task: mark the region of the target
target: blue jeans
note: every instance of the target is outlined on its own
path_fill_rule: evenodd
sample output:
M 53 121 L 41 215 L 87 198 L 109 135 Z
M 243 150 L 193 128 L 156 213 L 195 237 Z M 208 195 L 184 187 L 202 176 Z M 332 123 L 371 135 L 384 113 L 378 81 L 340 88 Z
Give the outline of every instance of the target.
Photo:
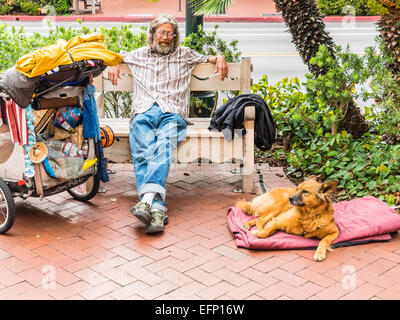
M 130 128 L 129 139 L 139 200 L 141 200 L 144 194 L 150 192 L 156 193 L 151 210 L 159 210 L 166 211 L 165 203 L 166 189 L 166 183 L 169 171 L 173 153 L 181 141 L 185 138 L 187 125 L 184 119 L 180 115 L 173 113 L 163 113 L 156 102 L 150 109 L 143 113 L 136 114 L 130 123 Z

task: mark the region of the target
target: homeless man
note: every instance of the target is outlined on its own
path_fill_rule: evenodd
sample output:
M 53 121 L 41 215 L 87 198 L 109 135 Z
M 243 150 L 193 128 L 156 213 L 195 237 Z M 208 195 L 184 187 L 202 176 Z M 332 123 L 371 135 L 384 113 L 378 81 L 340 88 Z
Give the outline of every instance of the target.
M 186 118 L 188 114 L 190 91 L 189 85 L 192 71 L 197 64 L 205 62 L 216 64 L 215 72 L 219 73 L 221 81 L 225 78 L 228 72 L 228 66 L 223 56 L 206 56 L 196 52 L 189 48 L 180 46 L 177 21 L 171 15 L 162 15 L 150 23 L 147 41 L 149 45 L 129 52 L 121 52 L 124 62 L 129 66 L 133 76 L 133 97 L 129 139 L 137 190 L 140 201 L 130 209 L 132 213 L 145 224 L 145 233 L 156 233 L 164 230 L 164 225 L 168 223 L 167 209 L 165 205 L 166 193 L 166 183 L 169 171 L 173 151 L 185 137 L 187 124 Z M 109 68 L 108 77 L 112 83 L 116 86 L 120 75 L 119 65 Z

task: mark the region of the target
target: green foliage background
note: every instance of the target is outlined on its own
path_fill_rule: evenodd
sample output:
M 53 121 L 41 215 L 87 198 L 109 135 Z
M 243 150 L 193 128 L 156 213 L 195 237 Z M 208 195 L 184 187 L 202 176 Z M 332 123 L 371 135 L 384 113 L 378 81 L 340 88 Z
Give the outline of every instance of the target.
M 267 103 L 273 114 L 278 133 L 278 140 L 285 141 L 284 148 L 280 146 L 267 153 L 264 157 L 273 157 L 286 160 L 287 164 L 286 173 L 300 180 L 310 175 L 316 175 L 322 180 L 339 179 L 339 200 L 373 195 L 392 205 L 397 204 L 400 191 L 400 132 L 399 128 L 400 118 L 400 106 L 396 98 L 400 91 L 400 85 L 386 67 L 394 57 L 383 54 L 384 47 L 377 37 L 376 47 L 367 47 L 363 55 L 359 56 L 336 47 L 335 60 L 330 56 L 327 49 L 322 46 L 312 61 L 329 70 L 325 75 L 317 77 L 307 73 L 307 80 L 301 84 L 297 78 L 282 80 L 273 85 L 269 84 L 266 76 L 252 86 L 252 91 L 261 95 Z M 357 140 L 345 131 L 333 133 L 334 123 L 340 120 L 351 97 L 359 97 L 365 100 L 372 99 L 372 107 L 365 107 L 364 115 L 370 124 L 370 131 Z M 390 133 L 394 136 L 391 144 L 384 140 Z
M 374 16 L 383 14 L 387 13 L 387 9 L 378 2 L 374 0 L 316 0 L 319 8 L 324 15 L 330 15 L 343 16 L 347 15 L 362 16 Z
M 72 6 L 72 0 L 0 0 L 0 15 L 42 15 L 51 14 L 61 15 L 70 14 L 69 10 Z M 46 11 L 42 11 L 41 9 L 46 9 Z

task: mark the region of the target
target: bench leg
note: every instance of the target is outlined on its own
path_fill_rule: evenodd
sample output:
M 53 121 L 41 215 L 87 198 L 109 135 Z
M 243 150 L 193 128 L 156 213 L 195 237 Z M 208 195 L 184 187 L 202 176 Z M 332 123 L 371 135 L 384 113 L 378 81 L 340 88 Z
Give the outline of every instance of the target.
M 249 176 L 242 176 L 242 187 L 243 193 L 252 193 L 254 192 L 254 188 L 253 175 Z
M 242 184 L 242 191 L 245 193 L 254 193 L 254 121 L 245 120 L 244 124 L 246 129 L 246 134 L 244 137 L 244 144 L 243 149 L 244 155 L 243 159 Z
M 242 177 L 242 191 L 245 193 L 252 193 L 254 192 L 254 163 L 253 165 L 248 165 L 246 169 L 246 166 L 242 167 L 244 172 L 252 171 L 253 173 L 249 174 L 243 174 Z

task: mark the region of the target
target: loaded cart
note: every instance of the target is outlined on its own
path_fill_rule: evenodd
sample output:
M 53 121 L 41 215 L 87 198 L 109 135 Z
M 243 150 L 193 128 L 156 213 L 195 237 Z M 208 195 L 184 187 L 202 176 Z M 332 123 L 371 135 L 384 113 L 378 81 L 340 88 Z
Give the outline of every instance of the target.
M 93 78 L 101 74 L 107 66 L 119 63 L 120 58 L 107 50 L 102 42 L 102 36 L 96 35 L 95 46 L 102 45 L 101 50 L 97 50 L 95 56 L 91 59 L 91 49 L 88 54 L 83 54 L 86 43 L 92 44 L 93 36 L 79 37 L 72 38 L 69 42 L 62 41 L 53 46 L 45 47 L 50 54 L 55 54 L 55 49 L 62 48 L 59 55 L 50 60 L 48 54 L 43 57 L 38 56 L 36 51 L 28 57 L 35 60 L 34 67 L 29 66 L 29 75 L 24 68 L 28 65 L 26 56 L 22 57 L 17 64 L 0 75 L 0 234 L 5 233 L 12 227 L 16 215 L 15 198 L 44 197 L 67 191 L 75 200 L 88 201 L 97 194 L 101 181 L 107 182 L 108 178 L 94 96 L 95 89 L 92 84 Z M 67 61 L 71 63 L 55 65 L 48 61 Z M 102 49 L 106 59 L 98 59 L 100 54 Z M 79 54 L 74 53 L 75 46 L 80 46 Z M 49 65 L 44 70 L 41 58 Z M 60 55 L 67 55 L 67 60 L 60 59 Z M 114 60 L 110 63 L 108 59 L 111 55 Z M 38 71 L 33 68 L 40 65 Z

